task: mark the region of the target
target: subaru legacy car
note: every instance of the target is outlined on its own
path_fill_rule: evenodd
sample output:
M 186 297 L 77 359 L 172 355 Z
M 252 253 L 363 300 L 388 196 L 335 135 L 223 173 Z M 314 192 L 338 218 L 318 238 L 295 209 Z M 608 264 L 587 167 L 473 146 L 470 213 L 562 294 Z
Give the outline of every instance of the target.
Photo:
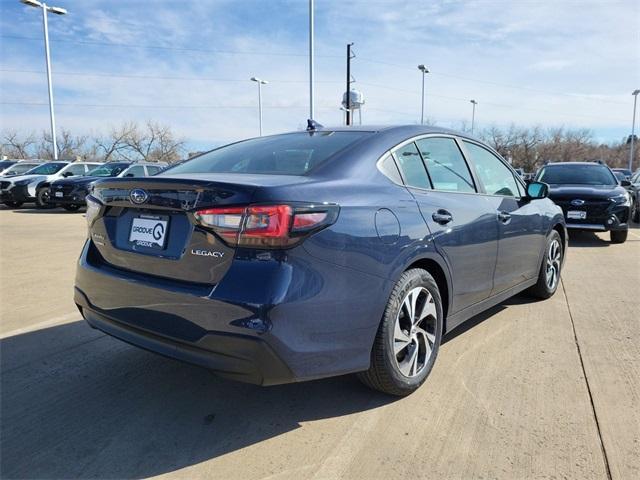
M 611 243 L 622 243 L 626 241 L 628 233 L 628 224 L 631 213 L 631 203 L 630 196 L 624 187 L 631 183 L 627 180 L 619 181 L 610 169 L 605 165 L 594 162 L 559 162 L 545 165 L 538 173 L 536 180 L 550 185 L 549 197 L 562 208 L 566 219 L 566 225 L 568 229 L 610 232 Z
M 435 361 L 443 334 L 475 315 L 523 290 L 546 299 L 557 290 L 568 240 L 562 210 L 546 197 L 547 185 L 533 181 L 528 186 L 498 153 L 466 134 L 425 126 L 324 128 L 310 121 L 308 131 L 256 138 L 217 148 L 150 178 L 97 180 L 87 200 L 88 238 L 80 256 L 75 283 L 75 302 L 89 325 L 147 350 L 206 367 L 226 377 L 267 386 L 357 372 L 366 385 L 392 395 L 407 395 L 424 383 Z

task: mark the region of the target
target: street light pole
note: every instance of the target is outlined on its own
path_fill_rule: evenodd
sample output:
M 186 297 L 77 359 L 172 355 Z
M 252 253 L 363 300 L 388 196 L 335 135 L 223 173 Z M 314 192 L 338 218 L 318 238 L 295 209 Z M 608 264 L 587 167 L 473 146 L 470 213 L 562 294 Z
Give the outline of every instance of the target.
M 268 81 L 255 77 L 251 77 L 251 81 L 257 82 L 258 86 L 258 92 L 259 126 L 259 134 L 261 137 L 263 133 L 262 126 L 263 115 L 262 112 L 262 108 L 261 89 L 262 85 L 268 84 Z
M 469 101 L 472 105 L 472 116 L 471 131 L 472 135 L 474 133 L 475 119 L 475 114 L 476 106 L 478 102 L 475 100 L 473 99 Z
M 423 64 L 419 64 L 421 65 L 418 65 L 418 69 L 422 72 L 422 86 L 421 107 L 421 124 L 424 124 L 425 99 L 425 75 L 430 72 L 429 71 Z
M 633 172 L 632 168 L 633 164 L 634 154 L 635 130 L 636 107 L 637 105 L 637 97 L 640 92 L 640 90 L 637 89 L 632 92 L 632 94 L 634 97 L 634 103 L 633 114 L 632 127 L 631 140 L 630 149 L 629 164 L 628 169 Z
M 47 6 L 46 3 L 35 0 L 21 0 L 22 3 L 26 5 L 42 9 L 45 48 L 46 66 L 47 72 L 48 90 L 50 117 L 50 124 L 53 149 L 53 156 L 54 160 L 58 159 L 54 109 L 50 54 L 48 31 L 48 25 L 47 12 L 50 11 L 58 15 L 65 15 L 67 12 L 64 8 Z
M 314 120 L 314 48 L 314 0 L 309 0 L 309 86 L 310 104 L 309 119 Z

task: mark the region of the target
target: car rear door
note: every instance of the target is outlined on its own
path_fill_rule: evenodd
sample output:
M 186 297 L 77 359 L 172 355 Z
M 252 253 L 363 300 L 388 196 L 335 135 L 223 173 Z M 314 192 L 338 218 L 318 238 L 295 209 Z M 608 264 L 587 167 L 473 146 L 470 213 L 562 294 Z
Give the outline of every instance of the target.
M 545 244 L 544 219 L 534 201 L 525 198 L 524 185 L 517 180 L 515 172 L 500 158 L 492 152 L 479 144 L 468 140 L 462 140 L 462 145 L 476 172 L 477 177 L 484 192 L 483 198 L 490 203 L 499 233 L 497 262 L 495 269 L 493 295 L 524 282 L 537 276 L 540 264 L 540 255 Z
M 493 275 L 496 261 L 498 232 L 494 214 L 490 202 L 476 193 L 475 183 L 455 138 L 448 136 L 427 136 L 402 145 L 393 152 L 405 183 L 418 203 L 421 213 L 431 232 L 437 249 L 445 259 L 451 272 L 453 289 L 451 313 L 455 313 L 488 297 L 493 287 Z

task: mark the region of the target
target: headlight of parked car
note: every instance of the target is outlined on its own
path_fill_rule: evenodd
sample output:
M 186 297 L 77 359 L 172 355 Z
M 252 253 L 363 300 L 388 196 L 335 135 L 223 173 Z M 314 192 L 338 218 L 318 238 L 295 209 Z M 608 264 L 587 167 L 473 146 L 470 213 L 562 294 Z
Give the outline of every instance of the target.
M 614 196 L 609 198 L 609 200 L 617 205 L 629 205 L 630 203 L 630 199 L 629 194 L 625 192 L 625 193 Z

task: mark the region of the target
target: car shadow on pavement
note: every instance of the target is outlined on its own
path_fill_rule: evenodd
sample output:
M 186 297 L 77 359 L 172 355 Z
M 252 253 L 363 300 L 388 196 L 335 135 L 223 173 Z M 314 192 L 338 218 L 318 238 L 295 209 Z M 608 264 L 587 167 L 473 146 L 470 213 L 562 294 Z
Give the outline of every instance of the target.
M 608 247 L 612 244 L 607 240 L 603 239 L 598 236 L 593 232 L 587 231 L 573 231 L 569 233 L 569 248 L 596 247 Z M 609 235 L 608 233 L 605 235 Z
M 379 407 L 398 400 L 367 389 L 352 376 L 264 388 L 220 379 L 206 370 L 161 357 L 130 346 L 89 328 L 82 320 L 71 323 L 13 336 L 0 341 L 1 389 L 0 462 L 3 478 L 140 478 L 167 473 L 226 454 L 300 428 L 303 422 L 346 415 Z

